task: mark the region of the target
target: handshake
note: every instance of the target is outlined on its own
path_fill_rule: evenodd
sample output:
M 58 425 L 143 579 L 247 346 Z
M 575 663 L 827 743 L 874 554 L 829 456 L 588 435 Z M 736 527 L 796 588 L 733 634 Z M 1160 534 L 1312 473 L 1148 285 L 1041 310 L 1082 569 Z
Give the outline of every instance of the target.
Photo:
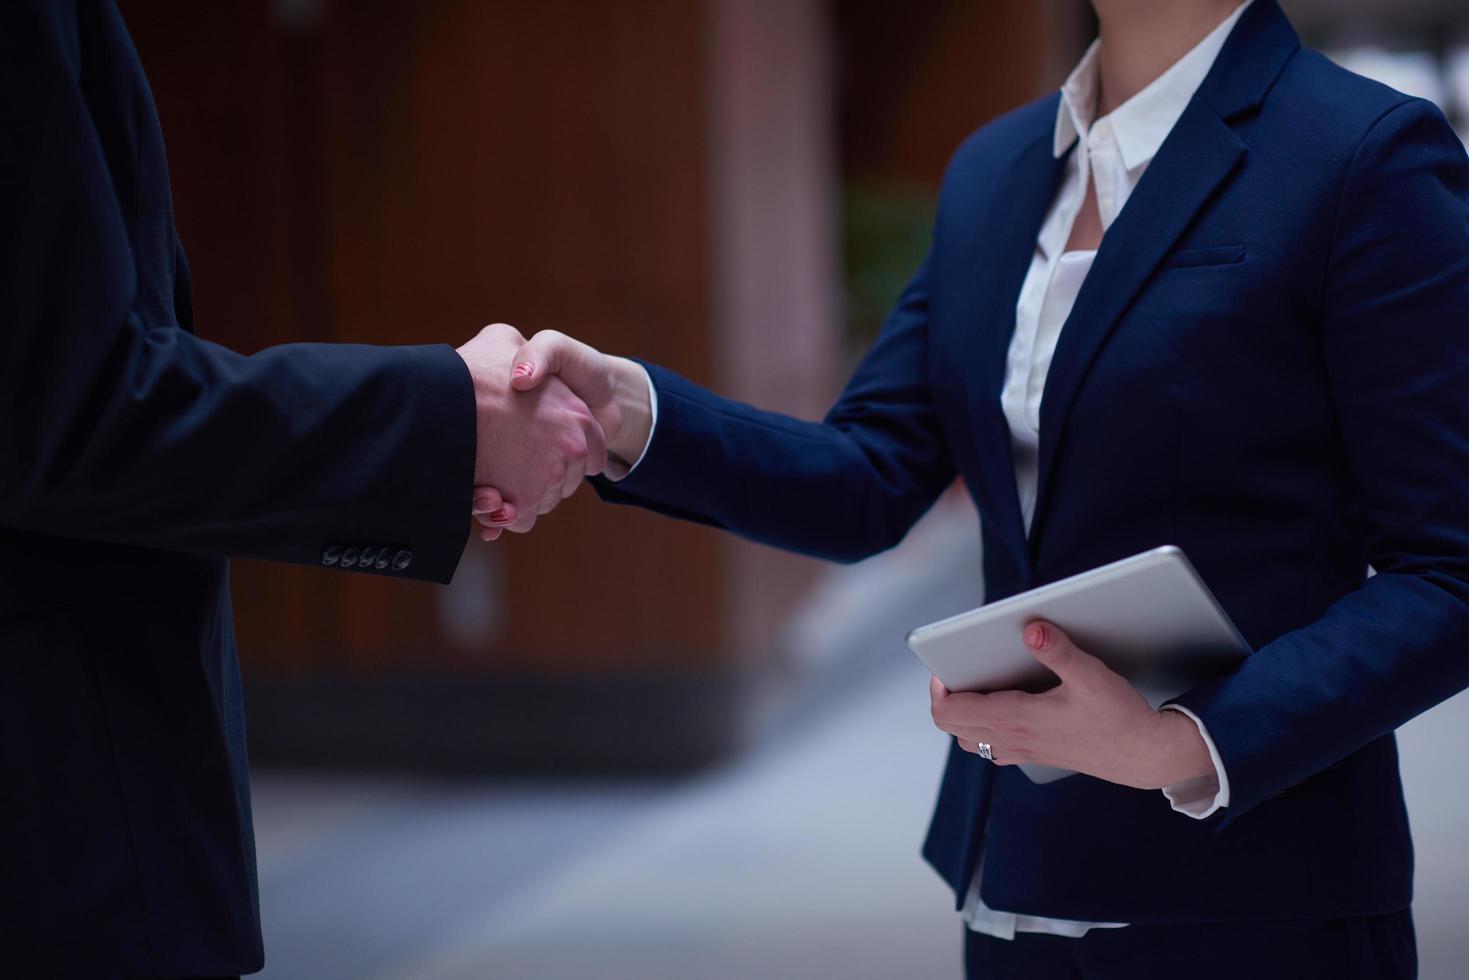
M 522 534 L 532 529 L 537 519 L 574 493 L 585 477 L 606 473 L 615 478 L 625 475 L 641 456 L 652 431 L 650 384 L 645 371 L 632 360 L 611 356 L 555 331 L 542 331 L 529 341 L 513 326 L 493 323 L 458 349 L 474 380 L 477 428 L 473 507 L 483 540 L 494 541 L 506 530 Z

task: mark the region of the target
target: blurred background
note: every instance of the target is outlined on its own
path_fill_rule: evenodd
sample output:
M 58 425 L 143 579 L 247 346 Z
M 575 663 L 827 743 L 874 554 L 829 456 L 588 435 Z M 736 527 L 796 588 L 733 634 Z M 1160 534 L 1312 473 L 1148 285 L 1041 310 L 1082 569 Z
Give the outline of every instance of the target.
M 830 567 L 597 501 L 584 491 L 527 538 L 470 547 L 450 589 L 245 562 L 233 571 L 250 715 L 269 978 L 729 978 L 957 976 L 961 928 L 942 886 L 917 858 L 945 747 L 927 720 L 926 674 L 902 645 L 909 627 L 976 605 L 982 596 L 975 517 L 962 496 L 947 497 L 899 550 L 851 568 Z M 922 255 L 945 160 L 975 126 L 1058 85 L 1090 40 L 1095 23 L 1083 0 L 928 0 L 900 5 L 872 0 L 214 0 L 122 0 L 162 113 L 202 334 L 245 351 L 287 341 L 461 342 L 489 320 L 568 331 L 610 351 L 648 356 L 732 395 L 808 417 L 822 413 Z M 1469 889 L 1469 788 L 1456 761 L 1469 746 L 1469 700 L 1458 698 L 1404 729 L 1404 767 L 1419 846 L 1419 922 L 1426 980 L 1462 977 L 1469 948 L 1460 930 Z M 1308 41 L 1354 69 L 1435 101 L 1469 134 L 1469 9 L 1459 0 L 1290 0 L 1284 4 Z

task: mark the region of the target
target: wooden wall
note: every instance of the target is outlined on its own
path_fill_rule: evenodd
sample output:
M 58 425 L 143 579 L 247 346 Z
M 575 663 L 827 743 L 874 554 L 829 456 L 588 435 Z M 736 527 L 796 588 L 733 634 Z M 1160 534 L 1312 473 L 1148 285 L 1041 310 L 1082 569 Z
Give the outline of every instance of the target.
M 936 187 L 948 159 L 960 141 L 981 124 L 1060 85 L 1093 36 L 1093 19 L 1087 0 L 940 0 L 904 5 L 900 16 L 892 4 L 860 0 L 833 0 L 839 32 L 841 149 L 844 172 L 855 179 L 905 182 Z
M 957 136 L 1033 92 L 1048 65 L 1044 5 L 947 0 L 901 8 L 842 0 L 382 0 L 378 2 L 121 0 L 158 100 L 173 171 L 177 218 L 195 272 L 196 320 L 202 335 L 246 351 L 281 342 L 458 343 L 491 320 L 566 331 L 614 352 L 644 355 L 762 406 L 818 417 L 841 383 L 837 191 L 841 173 L 857 168 L 905 170 L 935 180 Z M 257 756 L 302 761 L 461 762 L 635 766 L 664 747 L 687 762 L 728 749 L 741 729 L 746 693 L 778 658 L 777 629 L 819 571 L 817 564 L 595 499 L 587 489 L 526 536 L 470 547 L 450 589 L 302 568 L 238 562 L 235 595 Z
M 640 0 L 637 11 L 614 4 L 482 2 L 330 4 L 317 19 L 292 29 L 261 3 L 237 3 L 139 2 L 124 8 L 156 90 L 170 151 L 181 231 L 195 268 L 199 329 L 207 337 L 247 350 L 294 339 L 405 344 L 462 341 L 489 320 L 505 319 L 529 330 L 553 326 L 614 350 L 650 353 L 675 367 L 710 380 L 703 28 L 700 7 L 680 0 Z M 599 506 L 586 491 L 526 539 L 509 538 L 489 551 L 500 593 L 485 598 L 508 612 L 478 643 L 441 627 L 438 589 L 373 578 L 241 563 L 236 572 L 236 595 L 246 662 L 254 668 L 459 664 L 482 668 L 644 663 L 662 656 L 718 656 L 722 638 L 719 547 L 713 536 L 629 510 Z M 614 555 L 637 565 L 636 574 L 609 574 L 604 562 Z M 662 28 L 642 30 L 650 15 Z

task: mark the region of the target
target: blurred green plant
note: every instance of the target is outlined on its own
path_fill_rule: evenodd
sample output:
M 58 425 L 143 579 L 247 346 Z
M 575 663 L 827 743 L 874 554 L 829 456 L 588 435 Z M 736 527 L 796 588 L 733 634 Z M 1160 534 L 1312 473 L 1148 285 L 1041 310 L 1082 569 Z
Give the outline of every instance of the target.
M 849 342 L 864 349 L 875 337 L 885 319 L 927 252 L 937 199 L 934 189 L 920 185 L 887 182 L 853 181 L 844 186 L 842 206 L 845 293 Z

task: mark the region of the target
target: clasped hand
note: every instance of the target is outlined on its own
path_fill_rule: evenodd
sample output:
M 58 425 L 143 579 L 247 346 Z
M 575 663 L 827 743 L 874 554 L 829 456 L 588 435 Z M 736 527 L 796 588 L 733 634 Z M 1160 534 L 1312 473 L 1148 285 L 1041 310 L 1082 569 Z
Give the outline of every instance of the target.
M 584 401 L 559 379 L 552 378 L 532 391 L 518 391 L 512 384 L 512 366 L 527 342 L 519 331 L 505 323 L 488 325 L 458 351 L 470 370 L 475 392 L 477 423 L 474 510 L 494 518 L 489 538 L 498 537 L 501 530 L 528 532 L 539 517 L 573 494 L 585 477 L 603 472 L 608 462 L 605 430 Z
M 483 540 L 494 541 L 504 531 L 527 533 L 538 519 L 574 493 L 585 477 L 626 472 L 629 455 L 635 460 L 648 432 L 646 385 L 637 386 L 641 369 L 627 359 L 610 357 L 557 331 L 543 331 L 529 341 L 508 324 L 492 324 L 459 349 L 474 378 L 479 431 L 473 509 Z

